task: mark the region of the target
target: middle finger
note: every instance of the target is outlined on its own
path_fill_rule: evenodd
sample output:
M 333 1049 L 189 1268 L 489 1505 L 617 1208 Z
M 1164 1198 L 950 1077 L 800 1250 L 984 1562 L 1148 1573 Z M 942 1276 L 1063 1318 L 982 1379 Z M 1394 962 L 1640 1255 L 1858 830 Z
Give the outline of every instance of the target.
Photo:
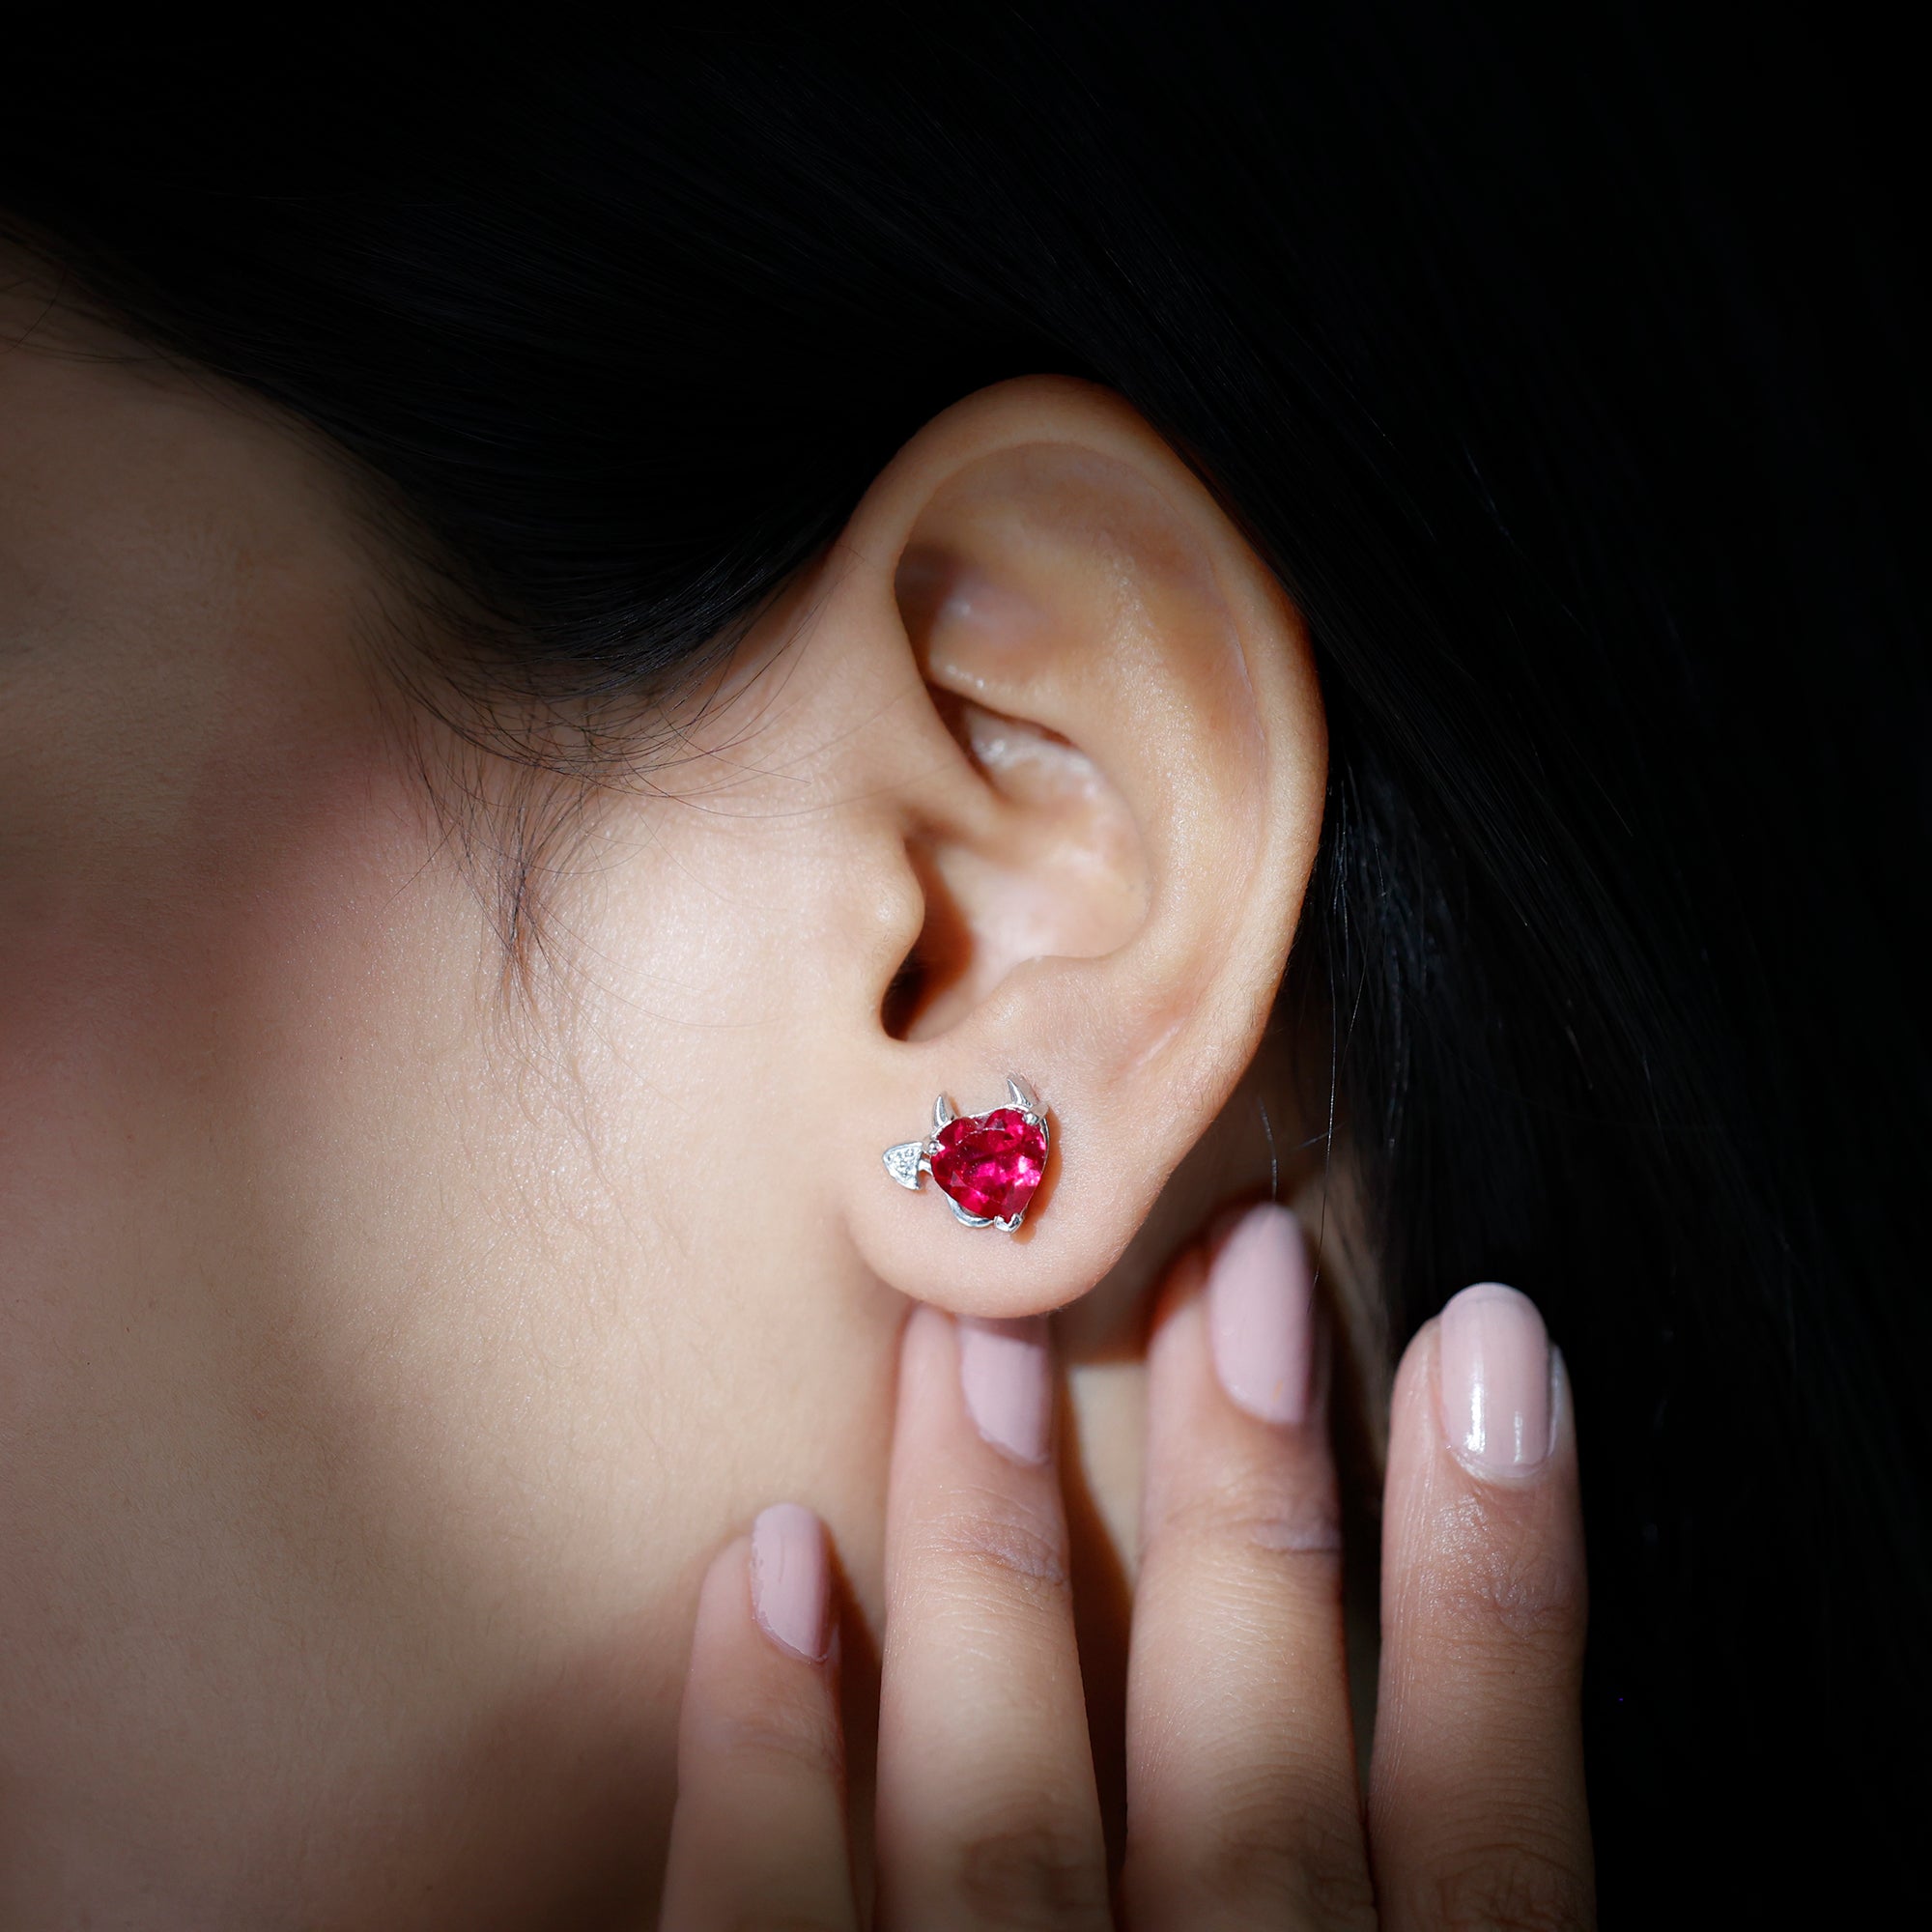
M 879 1738 L 877 1820 L 880 1922 L 890 1927 L 1041 1926 L 1098 1932 L 1109 1923 L 1104 1852 L 1072 1619 L 1065 1520 L 1052 1454 L 1053 1384 L 1045 1321 L 956 1321 L 927 1307 L 916 1307 L 905 1333 L 887 1516 L 887 1615 Z

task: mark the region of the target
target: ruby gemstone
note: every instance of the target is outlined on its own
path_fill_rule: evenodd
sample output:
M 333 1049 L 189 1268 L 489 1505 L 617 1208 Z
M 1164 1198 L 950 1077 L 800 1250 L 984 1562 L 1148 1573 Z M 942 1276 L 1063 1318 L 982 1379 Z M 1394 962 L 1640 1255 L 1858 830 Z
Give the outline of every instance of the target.
M 1044 1128 L 1014 1108 L 1000 1108 L 980 1116 L 957 1118 L 937 1131 L 930 1165 L 935 1182 L 966 1212 L 977 1217 L 1009 1219 L 1025 1211 L 1041 1179 L 1047 1146 Z

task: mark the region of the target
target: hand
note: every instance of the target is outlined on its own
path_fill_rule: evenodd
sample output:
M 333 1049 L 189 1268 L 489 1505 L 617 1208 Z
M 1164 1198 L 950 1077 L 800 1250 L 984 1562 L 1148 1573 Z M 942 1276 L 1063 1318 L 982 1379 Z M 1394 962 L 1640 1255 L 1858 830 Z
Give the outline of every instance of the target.
M 886 1630 L 878 1746 L 876 1923 L 885 1928 L 1050 1927 L 1203 1932 L 1215 1928 L 1588 1927 L 1594 1920 L 1578 1713 L 1585 1592 L 1574 1424 L 1560 1366 L 1527 1299 L 1493 1285 L 1464 1291 L 1408 1347 L 1394 1389 L 1384 1519 L 1380 1690 L 1367 1806 L 1361 1804 L 1345 1676 L 1336 1485 L 1306 1260 L 1293 1217 L 1268 1207 L 1250 1211 L 1217 1249 L 1179 1264 L 1149 1350 L 1147 1468 L 1127 1699 L 1128 1830 L 1124 1869 L 1111 1898 L 1071 1616 L 1065 1526 L 1052 1446 L 1052 1376 L 1044 1322 L 973 1323 L 916 1308 L 905 1334 L 888 1510 Z M 664 1922 L 673 1932 L 748 1927 L 855 1928 L 823 1529 L 807 1511 L 781 1505 L 721 1555 L 704 1581 L 685 1704 Z

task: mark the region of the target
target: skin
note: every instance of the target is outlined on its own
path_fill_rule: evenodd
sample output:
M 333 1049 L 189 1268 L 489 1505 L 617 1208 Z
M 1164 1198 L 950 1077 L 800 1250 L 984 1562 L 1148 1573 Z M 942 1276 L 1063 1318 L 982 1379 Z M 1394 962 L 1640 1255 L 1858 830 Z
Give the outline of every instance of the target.
M 933 1310 L 916 1311 L 906 1330 L 889 1509 L 887 1654 L 878 1729 L 877 1839 L 855 1878 L 846 1835 L 837 1654 L 799 1641 L 796 1616 L 772 1621 L 761 1567 L 741 1539 L 722 1553 L 706 1578 L 683 1715 L 680 1788 L 663 1923 L 679 1929 L 771 1924 L 856 1928 L 872 1880 L 879 1923 L 938 1927 L 1568 1927 L 1594 1923 L 1577 1712 L 1583 1605 L 1575 1433 L 1557 1374 L 1553 1420 L 1531 1463 L 1502 1472 L 1457 1454 L 1448 1326 L 1474 1302 L 1504 1303 L 1540 1339 L 1535 1312 L 1512 1290 L 1473 1288 L 1416 1338 L 1394 1400 L 1380 1721 L 1362 1805 L 1346 1695 L 1337 1487 L 1321 1395 L 1291 1424 L 1258 1413 L 1222 1383 L 1197 1251 L 1178 1264 L 1149 1349 L 1149 1461 L 1126 1715 L 1128 1826 L 1122 1870 L 1108 1860 L 1081 1695 L 1067 1527 L 1052 1457 L 1014 1456 L 973 1407 L 958 1331 Z
M 843 1580 L 847 1718 L 864 1731 L 882 1642 L 893 1695 L 889 1517 L 966 1440 L 940 1416 L 912 1460 L 895 1412 L 943 1379 L 951 1316 L 1020 1318 L 1057 1309 L 1073 1385 L 1061 1441 L 1096 1548 L 1112 1547 L 1117 1640 L 1139 1551 L 1150 1299 L 1165 1265 L 1222 1203 L 1269 1186 L 1258 1102 L 1282 1148 L 1306 1139 L 1267 1021 L 1316 851 L 1326 765 L 1320 691 L 1297 615 L 1198 480 L 1115 398 L 1058 380 L 1007 384 L 946 412 L 882 472 L 840 540 L 718 673 L 642 721 L 648 778 L 561 804 L 426 714 L 396 676 L 407 586 L 343 465 L 251 401 L 148 356 L 15 280 L 0 337 L 0 1920 L 10 1925 L 503 1926 L 650 1922 L 677 1793 L 678 1719 L 701 1589 L 744 1592 L 742 1532 L 768 1502 L 797 1500 L 826 1523 Z M 883 1179 L 878 1151 L 921 1129 L 941 1089 L 970 1111 L 995 1101 L 1008 1069 L 1031 1078 L 1054 1112 L 1055 1162 L 1019 1237 L 974 1233 Z M 530 798 L 558 807 L 535 959 L 507 970 L 493 855 Z M 1346 1337 L 1372 1354 L 1375 1297 L 1333 1242 L 1323 1261 Z M 833 1677 L 783 1657 L 779 1708 L 810 1707 Z M 1289 1163 L 1282 1184 L 1316 1223 L 1318 1175 Z M 1052 1473 L 1031 1470 L 1025 1505 L 1061 1522 Z M 1099 1691 L 1095 1736 L 1128 1721 Z

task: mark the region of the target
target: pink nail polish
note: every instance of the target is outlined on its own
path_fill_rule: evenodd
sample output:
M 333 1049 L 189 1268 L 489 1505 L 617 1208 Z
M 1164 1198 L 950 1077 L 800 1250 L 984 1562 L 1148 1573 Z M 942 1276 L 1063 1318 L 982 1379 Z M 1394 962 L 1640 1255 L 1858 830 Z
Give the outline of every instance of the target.
M 957 1322 L 961 1381 L 966 1406 L 982 1438 L 1020 1463 L 1040 1464 L 1047 1459 L 1052 1417 L 1052 1394 L 1047 1324 L 1044 1316 L 1001 1321 L 961 1318 Z
M 1518 1291 L 1490 1282 L 1464 1289 L 1446 1305 L 1440 1318 L 1438 1364 L 1441 1417 L 1451 1449 L 1477 1473 L 1489 1477 L 1528 1474 L 1547 1459 L 1552 1446 L 1552 1360 L 1544 1322 L 1534 1304 Z
M 811 1662 L 823 1662 L 829 1647 L 829 1564 L 825 1533 L 817 1516 L 797 1504 L 783 1503 L 765 1508 L 756 1519 L 752 1535 L 751 1577 L 753 1612 L 759 1625 L 781 1649 Z
M 1224 1239 L 1212 1263 L 1206 1296 L 1210 1350 L 1216 1373 L 1229 1398 L 1245 1412 L 1271 1424 L 1299 1425 L 1309 1413 L 1314 1354 L 1314 1312 L 1312 1272 L 1300 1225 L 1292 1210 L 1266 1203 L 1244 1213 Z

